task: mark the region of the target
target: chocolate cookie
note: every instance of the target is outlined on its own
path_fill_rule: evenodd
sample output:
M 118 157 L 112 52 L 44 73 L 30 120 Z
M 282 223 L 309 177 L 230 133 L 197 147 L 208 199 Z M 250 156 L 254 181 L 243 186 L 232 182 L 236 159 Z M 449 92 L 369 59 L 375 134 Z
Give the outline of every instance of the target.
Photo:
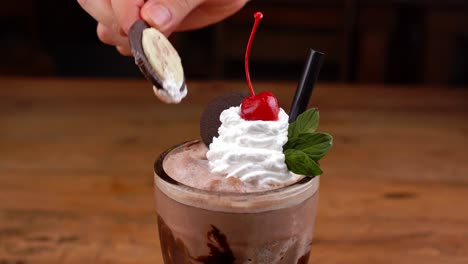
M 183 69 L 179 55 L 167 38 L 160 32 L 154 28 L 152 28 L 142 20 L 138 20 L 132 26 L 129 31 L 129 40 L 131 48 L 136 64 L 147 80 L 153 84 L 156 95 L 164 101 L 172 103 L 178 103 L 187 93 Z
M 218 136 L 218 129 L 221 125 L 220 116 L 221 112 L 233 106 L 239 106 L 244 98 L 249 94 L 246 93 L 232 92 L 220 96 L 216 98 L 208 104 L 203 113 L 200 122 L 200 136 L 207 147 L 212 142 L 213 138 Z

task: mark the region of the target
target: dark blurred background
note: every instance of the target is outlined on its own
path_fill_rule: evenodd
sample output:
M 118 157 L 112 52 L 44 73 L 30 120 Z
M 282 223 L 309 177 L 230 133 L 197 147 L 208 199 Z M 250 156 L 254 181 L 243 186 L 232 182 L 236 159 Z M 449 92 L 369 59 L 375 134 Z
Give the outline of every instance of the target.
M 171 39 L 182 57 L 187 79 L 244 79 L 243 59 L 246 45 L 253 21 L 252 14 L 259 9 L 265 14 L 253 45 L 251 60 L 251 74 L 255 80 L 298 80 L 309 47 L 325 52 L 327 56 L 320 79 L 327 81 L 369 83 L 433 84 L 461 86 L 468 85 L 468 1 L 464 0 L 341 0 L 254 0 L 234 16 L 216 25 L 200 30 L 173 34 Z M 1 30 L 0 35 L 0 76 L 90 77 L 141 77 L 134 64 L 132 59 L 119 55 L 114 48 L 100 43 L 95 34 L 96 22 L 81 9 L 75 0 L 47 0 L 41 1 L 24 0 L 20 1 L 5 1 L 1 4 L 0 15 Z

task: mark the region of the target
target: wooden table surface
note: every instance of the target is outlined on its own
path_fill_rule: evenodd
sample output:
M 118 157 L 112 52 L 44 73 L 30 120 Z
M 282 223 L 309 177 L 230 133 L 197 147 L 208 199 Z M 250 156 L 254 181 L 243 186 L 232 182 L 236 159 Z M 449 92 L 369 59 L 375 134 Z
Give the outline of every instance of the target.
M 157 101 L 147 83 L 140 81 L 110 80 L 28 80 L 0 79 L 0 264 L 67 263 L 99 263 L 131 264 L 162 263 L 158 239 L 153 197 L 152 167 L 154 159 L 163 150 L 174 144 L 198 137 L 198 119 L 207 101 L 227 91 L 247 89 L 245 83 L 225 82 L 189 82 L 189 96 L 181 105 L 165 105 Z M 366 86 L 318 84 L 311 105 L 318 106 L 321 112 L 320 130 L 329 132 L 335 136 L 335 146 L 321 164 L 325 172 L 321 180 L 321 198 L 310 264 L 353 263 L 468 263 L 468 90 L 445 88 Z M 268 88 L 277 94 L 281 104 L 288 108 L 295 86 L 291 83 L 256 83 L 257 92 Z

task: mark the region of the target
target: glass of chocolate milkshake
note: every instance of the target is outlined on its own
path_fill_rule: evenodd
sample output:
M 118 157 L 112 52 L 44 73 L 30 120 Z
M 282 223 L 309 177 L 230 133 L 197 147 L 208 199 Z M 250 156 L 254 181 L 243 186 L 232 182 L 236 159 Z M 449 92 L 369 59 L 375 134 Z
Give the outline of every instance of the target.
M 250 95 L 240 93 L 226 94 L 217 98 L 205 108 L 200 124 L 201 141 L 196 140 L 178 145 L 164 152 L 155 163 L 155 198 L 161 247 L 165 264 L 227 264 L 242 263 L 269 264 L 284 263 L 289 264 L 308 263 L 318 202 L 319 177 L 322 173 L 318 162 L 329 150 L 332 144 L 332 136 L 314 131 L 318 128 L 319 117 L 317 109 L 306 109 L 321 63 L 321 52 L 309 57 L 291 107 L 290 117 L 281 107 L 275 95 L 267 90 L 255 94 L 250 77 L 248 60 L 253 38 L 263 13 L 257 11 L 254 15 L 255 22 L 246 48 L 245 63 L 246 78 Z M 141 20 L 137 20 L 129 31 L 129 38 L 136 64 L 151 83 L 157 96 L 166 103 L 178 103 L 188 93 L 180 57 L 164 35 Z
M 270 190 L 255 191 L 246 187 L 234 177 L 220 178 L 210 171 L 206 156 L 207 148 L 202 141 L 191 141 L 177 146 L 163 153 L 155 164 L 155 193 L 160 241 L 165 264 L 202 263 L 214 263 L 218 264 L 241 263 L 271 264 L 280 263 L 308 263 L 318 202 L 319 177 L 305 177 L 290 185 Z
M 207 106 L 200 122 L 200 134 L 202 141 L 196 140 L 178 145 L 163 153 L 155 163 L 155 195 L 160 241 L 165 264 L 249 264 L 287 264 L 308 263 L 318 203 L 319 176 L 322 172 L 318 162 L 331 148 L 332 138 L 329 134 L 316 132 L 319 121 L 319 113 L 314 109 L 305 110 L 310 97 L 311 89 L 305 89 L 309 81 L 300 82 L 292 107 L 291 117 L 280 107 L 277 99 L 271 92 L 265 91 L 255 95 L 248 69 L 248 60 L 252 39 L 262 14 L 258 12 L 254 14 L 255 22 L 247 47 L 245 67 L 250 96 L 231 94 L 220 96 Z M 307 69 L 304 80 L 311 80 L 317 78 L 308 78 L 309 74 Z

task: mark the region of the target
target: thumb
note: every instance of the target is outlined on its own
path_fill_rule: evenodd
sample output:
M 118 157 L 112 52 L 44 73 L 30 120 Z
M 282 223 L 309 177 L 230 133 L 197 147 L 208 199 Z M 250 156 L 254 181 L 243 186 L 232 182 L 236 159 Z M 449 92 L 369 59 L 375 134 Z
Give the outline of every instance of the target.
M 141 17 L 151 26 L 161 31 L 167 36 L 171 34 L 175 30 L 188 14 L 198 6 L 204 0 L 148 0 L 143 6 L 140 12 Z

